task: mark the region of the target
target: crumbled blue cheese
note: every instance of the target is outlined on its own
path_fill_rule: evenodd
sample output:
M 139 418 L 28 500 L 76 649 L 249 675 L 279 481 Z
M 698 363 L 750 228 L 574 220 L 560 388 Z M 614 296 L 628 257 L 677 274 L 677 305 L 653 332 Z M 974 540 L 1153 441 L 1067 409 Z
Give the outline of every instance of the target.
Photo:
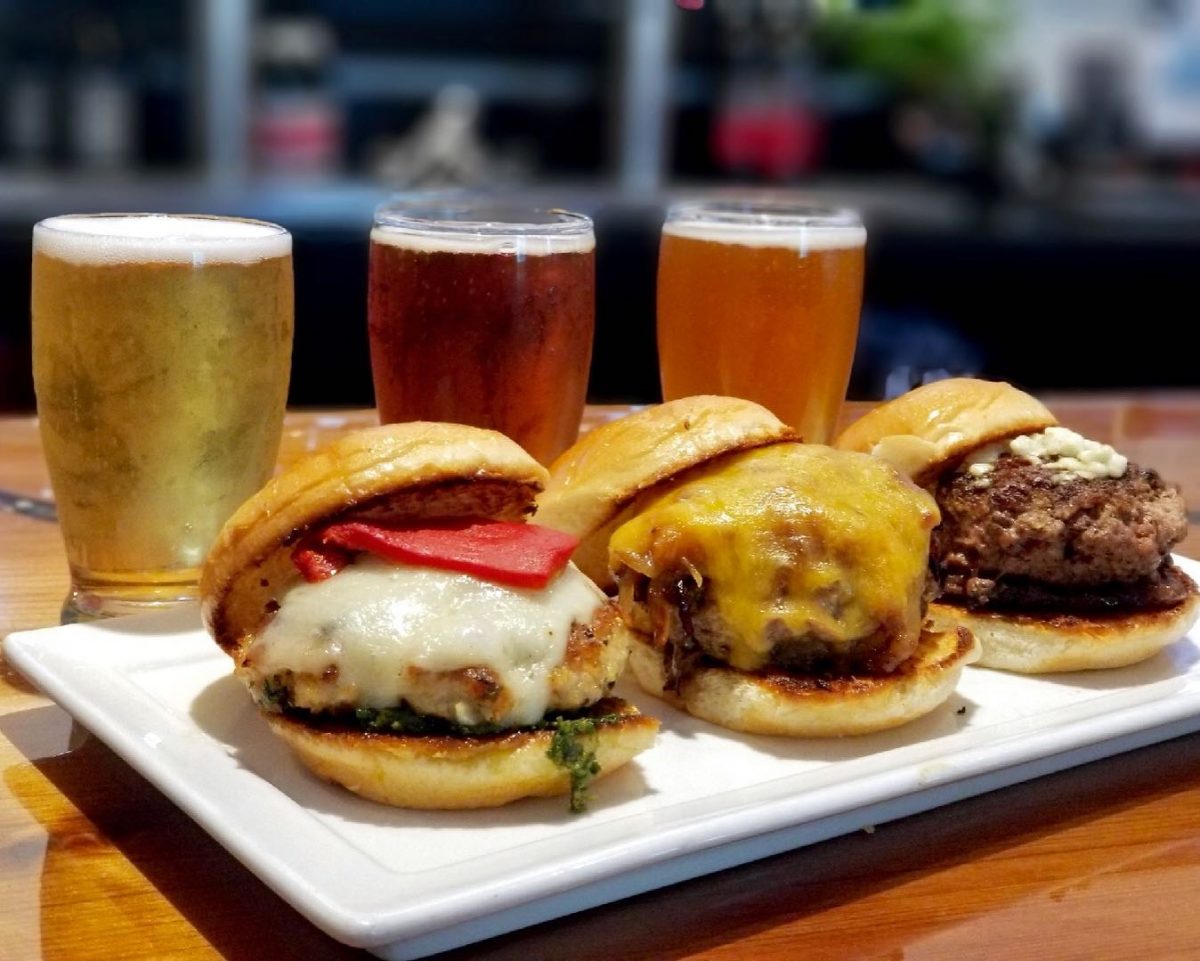
M 1005 451 L 1046 468 L 1057 482 L 1079 479 L 1117 478 L 1123 476 L 1128 466 L 1128 460 L 1111 446 L 1094 441 L 1064 427 L 1050 427 L 1040 433 L 1016 436 L 1006 444 L 994 444 L 980 449 L 967 459 L 959 469 L 975 478 L 978 486 L 988 487 L 996 459 Z

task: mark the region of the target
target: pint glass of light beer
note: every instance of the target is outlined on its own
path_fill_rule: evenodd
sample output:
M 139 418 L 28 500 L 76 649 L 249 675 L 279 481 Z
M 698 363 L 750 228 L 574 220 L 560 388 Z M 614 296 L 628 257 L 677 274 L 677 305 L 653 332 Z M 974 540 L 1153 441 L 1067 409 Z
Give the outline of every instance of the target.
M 33 358 L 39 422 L 70 568 L 71 592 L 62 613 L 66 621 L 159 608 L 195 598 L 198 569 L 221 524 L 270 477 L 279 445 L 289 377 L 293 324 L 293 288 L 290 234 L 274 224 L 228 218 L 142 214 L 56 216 L 34 227 L 32 284 Z
M 669 208 L 661 239 L 657 293 L 657 332 L 663 393 L 666 399 L 709 393 L 743 397 L 763 404 L 810 442 L 827 443 L 832 436 L 847 387 L 856 344 L 863 287 L 865 231 L 855 214 L 816 209 L 791 202 L 687 202 Z
M 592 220 L 580 214 L 480 200 L 460 202 L 416 198 L 394 201 L 377 210 L 370 246 L 368 320 L 375 395 L 382 423 L 415 420 L 448 421 L 495 429 L 508 435 L 545 464 L 575 440 L 585 400 L 594 326 L 594 242 Z

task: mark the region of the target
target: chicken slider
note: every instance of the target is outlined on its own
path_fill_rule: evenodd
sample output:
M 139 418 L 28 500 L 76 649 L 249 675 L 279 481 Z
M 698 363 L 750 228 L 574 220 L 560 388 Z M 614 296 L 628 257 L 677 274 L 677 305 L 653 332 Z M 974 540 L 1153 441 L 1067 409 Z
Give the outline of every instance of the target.
M 526 522 L 547 472 L 518 446 L 498 433 L 452 424 L 408 423 L 352 433 L 293 465 L 243 505 L 225 526 L 202 569 L 203 619 L 273 729 L 315 773 L 376 801 L 414 808 L 487 808 L 523 797 L 568 793 L 578 808 L 588 779 L 609 773 L 652 744 L 658 722 L 608 694 L 627 659 L 630 635 L 613 603 L 567 560 L 576 542 L 568 535 Z

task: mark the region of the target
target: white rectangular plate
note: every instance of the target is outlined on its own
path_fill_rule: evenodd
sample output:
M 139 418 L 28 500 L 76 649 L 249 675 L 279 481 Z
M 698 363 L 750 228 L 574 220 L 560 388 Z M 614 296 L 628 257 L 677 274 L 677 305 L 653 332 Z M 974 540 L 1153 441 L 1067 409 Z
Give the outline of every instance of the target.
M 967 668 L 957 693 L 934 714 L 893 732 L 840 740 L 797 740 L 737 735 L 688 717 L 634 691 L 621 692 L 664 721 L 656 746 L 594 788 L 589 812 L 572 817 L 563 799 L 525 801 L 487 812 L 411 812 L 373 804 L 312 778 L 268 731 L 222 654 L 202 630 L 195 609 L 10 635 L 4 642 L 5 658 L 157 786 L 301 913 L 334 937 L 391 959 L 418 957 L 868 826 L 1081 763 L 1200 729 L 1200 638 L 1194 633 L 1145 663 L 1119 670 L 1035 678 Z M 1196 579 L 1200 564 L 1180 558 L 1179 564 Z

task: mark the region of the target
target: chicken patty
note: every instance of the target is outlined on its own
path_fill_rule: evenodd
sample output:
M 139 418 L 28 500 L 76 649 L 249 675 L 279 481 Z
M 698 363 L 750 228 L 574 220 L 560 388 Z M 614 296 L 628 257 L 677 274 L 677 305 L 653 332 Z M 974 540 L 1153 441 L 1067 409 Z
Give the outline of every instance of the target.
M 584 707 L 608 695 L 624 667 L 630 640 L 614 602 L 609 602 L 600 607 L 589 624 L 574 623 L 570 632 L 563 661 L 550 672 L 548 711 L 570 712 Z M 450 671 L 429 671 L 409 665 L 409 694 L 403 706 L 419 714 L 441 718 L 453 724 L 477 725 L 495 723 L 512 709 L 514 693 L 506 688 L 497 674 L 486 666 L 472 666 Z M 321 673 L 285 671 L 257 680 L 260 701 L 277 708 L 290 708 L 329 714 L 352 713 L 360 700 L 357 687 L 340 679 L 335 663 Z
M 1122 477 L 1062 480 L 1040 465 L 1005 452 L 984 479 L 961 471 L 944 476 L 935 493 L 943 518 L 931 541 L 931 565 L 945 599 L 975 606 L 1054 607 L 1079 610 L 1105 609 L 1121 603 L 1162 607 L 1176 604 L 1186 596 L 1186 579 L 1179 576 L 1169 558 L 1170 549 L 1187 535 L 1186 511 L 1178 488 L 1164 483 L 1156 472 L 1130 464 Z

